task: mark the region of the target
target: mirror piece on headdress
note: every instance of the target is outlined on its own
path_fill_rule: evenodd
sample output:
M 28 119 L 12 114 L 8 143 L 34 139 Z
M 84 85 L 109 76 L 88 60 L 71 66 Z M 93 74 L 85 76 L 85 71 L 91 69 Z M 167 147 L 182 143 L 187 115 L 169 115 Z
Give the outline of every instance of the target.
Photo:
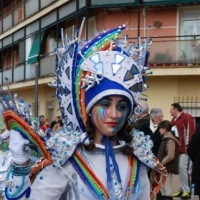
M 80 129 L 77 125 L 76 130 L 78 132 L 80 132 Z
M 73 114 L 72 107 L 71 103 L 70 102 L 67 108 L 67 111 L 72 115 Z
M 132 63 L 131 73 L 135 75 L 140 73 L 140 72 L 137 67 L 133 64 Z
M 136 83 L 129 88 L 131 91 L 136 93 L 137 91 L 138 93 L 138 84 Z
M 70 80 L 70 67 L 69 65 L 65 71 L 66 74 L 69 80 Z
M 115 58 L 115 62 L 119 64 L 126 58 L 122 55 L 118 54 L 116 54 Z
M 91 58 L 89 59 L 95 63 L 99 63 L 100 59 L 100 57 L 98 53 L 93 55 L 90 57 Z
M 119 64 L 111 64 L 112 66 L 113 76 L 115 76 L 121 68 L 122 66 Z
M 138 91 L 141 92 L 143 91 L 143 82 L 140 82 L 138 85 Z
M 124 77 L 124 81 L 128 81 L 132 79 L 134 79 L 134 74 L 132 74 L 128 69 Z
M 71 121 L 66 125 L 69 126 L 70 126 L 73 131 L 74 129 L 72 122 Z
M 101 72 L 103 75 L 104 71 L 103 73 L 104 69 L 103 71 L 103 62 L 100 62 L 96 64 L 95 64 L 94 68 L 95 67 L 97 71 Z

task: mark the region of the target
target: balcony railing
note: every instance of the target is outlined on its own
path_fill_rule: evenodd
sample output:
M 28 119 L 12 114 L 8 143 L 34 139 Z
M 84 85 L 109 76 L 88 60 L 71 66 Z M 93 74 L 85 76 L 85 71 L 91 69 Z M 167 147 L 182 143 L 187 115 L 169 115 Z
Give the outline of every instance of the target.
M 165 68 L 169 67 L 174 68 L 180 68 L 185 67 L 183 68 L 200 67 L 200 35 L 195 36 L 179 37 L 155 37 L 151 39 L 153 39 L 153 43 L 150 50 L 149 64 L 151 68 Z M 5 84 L 5 77 L 7 77 L 11 83 L 29 80 L 35 78 L 35 65 L 24 62 L 25 63 L 20 63 L 16 66 L 9 68 L 5 68 L 5 65 L 3 70 L 0 70 L 0 85 Z M 40 77 L 53 76 L 55 71 L 56 65 L 56 56 L 55 52 L 52 52 L 41 56 L 39 60 L 40 65 Z M 142 37 L 141 41 L 144 39 Z
M 35 64 L 29 64 L 26 62 L 22 63 L 20 63 L 17 65 L 13 67 L 7 68 L 2 69 L 4 70 L 0 70 L 0 85 L 5 85 L 6 83 L 6 79 L 4 78 L 7 78 L 9 83 L 13 83 L 35 79 Z M 39 64 L 40 62 L 40 77 L 53 76 L 56 68 L 56 54 L 51 52 L 50 54 L 43 55 L 40 59 Z
M 160 67 L 158 68 L 170 66 L 175 67 L 183 67 L 181 66 L 188 67 L 195 66 L 200 67 L 200 36 L 191 36 L 183 37 L 179 36 L 181 37 L 163 37 L 157 38 L 155 37 L 151 39 L 153 39 L 153 43 L 150 50 L 149 65 L 152 67 Z

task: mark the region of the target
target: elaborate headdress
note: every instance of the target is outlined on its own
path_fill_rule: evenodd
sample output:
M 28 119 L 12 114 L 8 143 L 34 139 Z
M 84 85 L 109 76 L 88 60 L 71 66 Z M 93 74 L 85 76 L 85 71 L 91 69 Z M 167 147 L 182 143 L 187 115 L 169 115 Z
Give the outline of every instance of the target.
M 85 124 L 87 119 L 87 115 L 95 103 L 103 97 L 110 95 L 121 95 L 127 98 L 130 108 L 129 116 L 134 113 L 134 109 L 138 104 L 143 90 L 147 88 L 145 84 L 145 73 L 149 68 L 145 66 L 148 56 L 148 51 L 152 41 L 149 39 L 139 47 L 127 42 L 127 36 L 121 39 L 118 38 L 123 29 L 125 29 L 125 25 L 123 25 L 100 34 L 85 44 L 82 48 L 79 40 L 77 36 L 74 40 L 68 41 L 67 48 L 65 45 L 57 51 L 59 60 L 57 70 L 57 78 L 56 82 L 57 86 L 57 95 L 59 102 L 60 109 L 65 120 L 66 118 L 66 124 L 73 129 L 81 132 L 85 132 Z

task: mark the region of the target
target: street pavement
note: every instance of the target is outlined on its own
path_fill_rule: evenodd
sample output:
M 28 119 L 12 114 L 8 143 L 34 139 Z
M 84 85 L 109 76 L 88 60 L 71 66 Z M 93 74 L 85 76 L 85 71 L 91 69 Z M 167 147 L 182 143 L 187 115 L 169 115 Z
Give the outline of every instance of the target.
M 178 175 L 173 175 L 172 182 L 172 191 L 173 193 L 179 190 L 180 186 L 180 183 Z M 177 197 L 172 199 L 176 200 L 183 200 L 181 198 Z M 197 195 L 196 197 L 195 195 L 194 199 L 190 199 L 193 200 L 199 200 Z

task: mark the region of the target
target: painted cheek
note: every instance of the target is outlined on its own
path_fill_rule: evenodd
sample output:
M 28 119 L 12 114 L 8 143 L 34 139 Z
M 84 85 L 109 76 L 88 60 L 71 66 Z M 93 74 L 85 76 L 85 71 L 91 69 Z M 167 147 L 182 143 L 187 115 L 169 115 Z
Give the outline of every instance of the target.
M 101 120 L 107 116 L 107 109 L 102 107 L 99 107 L 99 115 Z
M 121 117 L 119 117 L 117 121 L 118 123 L 118 125 L 114 128 L 113 132 L 115 132 L 119 131 L 122 127 L 126 118 L 127 114 L 127 112 L 119 112 L 121 113 Z

